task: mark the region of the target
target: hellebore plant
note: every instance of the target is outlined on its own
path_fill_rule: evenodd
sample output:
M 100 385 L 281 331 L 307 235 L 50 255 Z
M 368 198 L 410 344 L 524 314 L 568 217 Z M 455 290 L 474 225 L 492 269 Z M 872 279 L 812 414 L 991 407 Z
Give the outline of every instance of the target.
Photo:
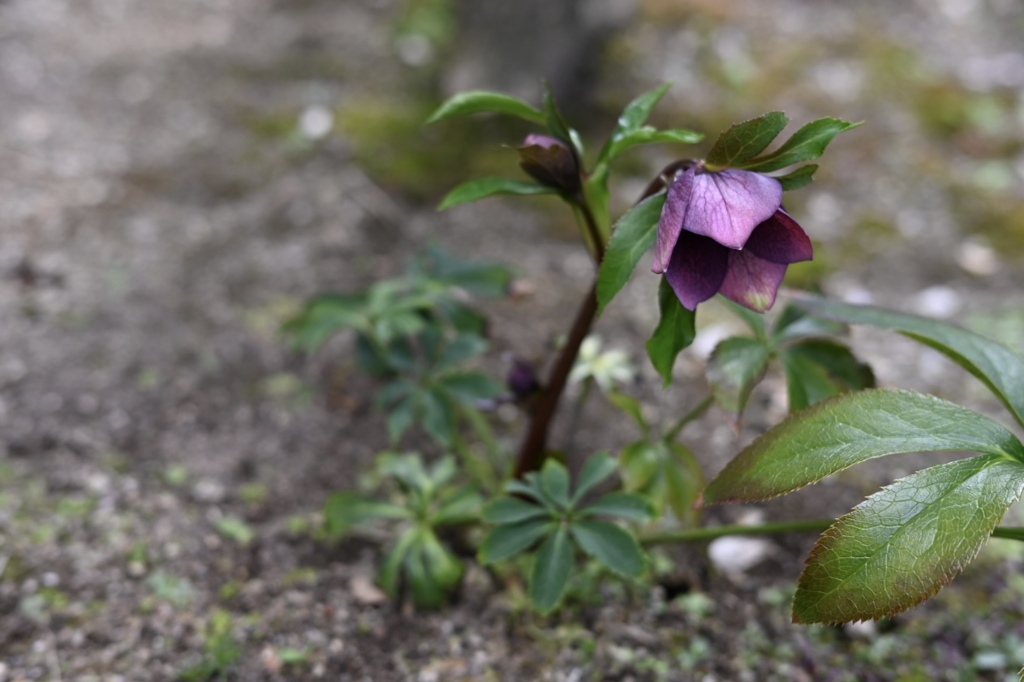
M 454 96 L 436 111 L 430 121 L 483 112 L 511 115 L 540 128 L 515 148 L 529 181 L 494 177 L 469 181 L 451 191 L 440 204 L 443 209 L 501 194 L 559 196 L 577 216 L 582 240 L 594 260 L 595 274 L 546 377 L 539 379 L 529 364 L 515 359 L 509 377 L 512 397 L 530 406 L 528 425 L 501 496 L 483 508 L 483 520 L 494 526 L 480 544 L 479 560 L 498 563 L 540 545 L 530 568 L 530 590 L 535 606 L 546 613 L 557 606 L 571 577 L 576 547 L 621 574 L 639 576 L 646 566 L 640 547 L 669 542 L 702 541 L 725 535 L 825 530 L 798 582 L 792 617 L 800 623 L 834 623 L 890 616 L 931 597 L 970 561 L 990 535 L 1024 540 L 1024 529 L 996 526 L 1024 488 L 1024 443 L 992 419 L 934 397 L 906 391 L 875 389 L 873 372 L 842 341 L 850 323 L 893 330 L 944 353 L 981 380 L 1024 427 L 1024 359 L 1004 346 L 952 325 L 880 309 L 798 296 L 765 323 L 789 264 L 812 259 L 814 249 L 806 232 L 783 207 L 783 194 L 809 184 L 818 166 L 813 163 L 836 136 L 859 125 L 831 117 L 808 122 L 771 151 L 766 151 L 790 120 L 776 111 L 726 129 L 702 158 L 680 158 L 654 177 L 636 205 L 613 223 L 609 209 L 609 175 L 616 160 L 636 146 L 653 143 L 697 144 L 703 136 L 685 129 L 658 130 L 646 121 L 668 88 L 666 84 L 629 102 L 604 145 L 590 157 L 548 93 L 540 110 L 516 98 L 478 90 Z M 573 494 L 570 474 L 548 447 L 550 427 L 570 377 L 599 383 L 592 358 L 577 362 L 594 321 L 630 280 L 638 264 L 653 250 L 652 272 L 660 276 L 658 299 L 660 320 L 646 344 L 647 355 L 666 385 L 672 382 L 675 359 L 694 340 L 696 306 L 718 294 L 754 335 L 725 339 L 714 350 L 706 371 L 712 395 L 688 401 L 694 407 L 663 431 L 651 427 L 639 402 L 608 381 L 601 386 L 609 400 L 638 425 L 642 435 L 614 458 L 596 454 L 582 465 Z M 715 503 L 760 501 L 789 493 L 862 461 L 891 454 L 921 451 L 971 451 L 979 455 L 923 470 L 887 486 L 838 520 L 793 520 L 748 527 L 697 528 L 700 510 Z M 790 417 L 751 443 L 707 485 L 693 452 L 678 440 L 682 429 L 715 402 L 739 422 L 750 395 L 773 362 L 781 364 L 789 391 Z M 418 385 L 417 391 L 448 390 L 494 459 L 498 449 L 482 415 L 445 382 L 461 370 L 447 364 L 441 376 Z M 625 489 L 590 501 L 586 496 L 615 469 Z M 425 345 L 419 327 L 391 341 L 398 350 Z M 615 516 L 638 523 L 654 510 L 657 524 L 627 528 L 593 516 Z M 362 504 L 362 516 L 410 517 L 399 509 Z M 462 452 L 467 471 L 473 474 L 473 453 L 453 434 L 446 441 Z M 477 377 L 467 397 L 491 396 L 496 390 Z M 352 318 L 360 343 L 371 335 L 361 318 Z M 449 571 L 440 592 L 454 589 L 457 572 Z M 340 513 L 357 515 L 348 497 Z M 434 312 L 421 309 L 418 320 L 431 320 Z M 447 419 L 445 434 L 451 434 L 456 422 Z M 431 556 L 442 556 L 431 539 Z

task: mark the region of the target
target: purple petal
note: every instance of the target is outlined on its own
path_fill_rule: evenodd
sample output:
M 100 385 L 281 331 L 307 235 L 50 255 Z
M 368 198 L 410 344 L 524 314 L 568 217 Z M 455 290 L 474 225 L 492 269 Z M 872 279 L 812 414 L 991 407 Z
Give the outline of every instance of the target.
M 696 166 L 692 166 L 685 171 L 676 175 L 675 179 L 669 188 L 659 222 L 656 242 L 654 263 L 651 271 L 658 274 L 665 272 L 668 268 L 678 239 L 687 217 L 687 208 L 690 201 L 696 170 Z
M 786 264 L 813 259 L 813 248 L 809 237 L 795 220 L 780 208 L 772 217 L 757 226 L 745 244 L 744 249 L 762 259 L 780 264 Z
M 697 304 L 714 296 L 718 291 L 727 275 L 729 265 L 730 251 L 713 240 L 686 232 L 678 234 L 678 240 L 665 274 L 669 282 L 683 306 L 690 310 L 694 310 Z
M 780 206 L 783 190 L 778 180 L 758 173 L 730 169 L 725 171 L 704 173 L 695 176 L 692 190 L 683 225 L 685 230 L 712 238 L 724 246 L 734 249 L 742 249 L 756 226 L 772 216 Z
M 735 302 L 757 312 L 764 312 L 772 307 L 775 301 L 777 292 L 786 272 L 787 265 L 776 263 L 760 258 L 747 250 L 741 251 L 727 251 L 729 259 L 727 273 L 720 287 L 720 293 Z

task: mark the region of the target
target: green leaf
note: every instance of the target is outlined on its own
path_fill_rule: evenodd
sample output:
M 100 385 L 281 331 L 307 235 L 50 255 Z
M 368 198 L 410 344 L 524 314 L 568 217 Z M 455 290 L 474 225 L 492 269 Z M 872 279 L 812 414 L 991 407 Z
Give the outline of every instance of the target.
M 572 536 L 583 551 L 617 573 L 631 577 L 637 577 L 645 571 L 644 555 L 635 538 L 625 530 L 609 522 L 593 520 L 581 520 L 569 526 Z
M 651 249 L 656 240 L 657 228 L 666 195 L 662 193 L 646 199 L 635 206 L 617 221 L 607 246 L 605 255 L 600 266 L 597 285 L 599 315 L 625 285 L 630 278 L 637 264 L 644 254 Z
M 690 526 L 697 520 L 698 513 L 693 507 L 705 482 L 703 472 L 693 453 L 683 445 L 676 443 L 638 441 L 626 447 L 621 456 L 621 469 L 625 487 L 627 491 L 640 493 L 651 502 L 655 516 L 662 516 L 669 507 L 683 525 Z
M 613 492 L 607 494 L 580 510 L 580 516 L 612 516 L 634 521 L 646 521 L 650 519 L 653 511 L 649 502 L 643 497 L 636 494 L 624 492 Z
M 389 408 L 387 419 L 387 429 L 389 440 L 392 444 L 398 443 L 402 437 L 415 421 L 417 409 L 416 397 L 410 393 L 406 393 Z
M 351 491 L 343 491 L 330 496 L 324 507 L 325 529 L 329 537 L 340 538 L 347 534 L 352 527 L 370 521 L 380 519 L 398 519 L 409 518 L 410 514 L 405 508 L 392 504 L 372 499 Z
M 385 562 L 380 574 L 379 581 L 386 593 L 393 598 L 397 596 L 400 582 L 401 570 L 410 551 L 418 540 L 419 532 L 415 527 L 409 527 L 399 537 Z
M 780 345 L 810 338 L 830 337 L 846 335 L 848 331 L 848 326 L 842 323 L 813 316 L 808 314 L 798 306 L 788 303 L 777 319 L 773 332 L 772 338 L 776 345 Z
M 785 368 L 789 390 L 789 411 L 794 412 L 846 390 L 857 390 L 875 386 L 874 373 L 868 365 L 859 361 L 847 346 L 833 341 L 815 339 L 802 342 L 783 351 L 781 356 Z
M 781 357 L 786 377 L 788 397 L 788 405 L 790 413 L 797 412 L 842 392 L 844 388 L 833 380 L 822 366 L 802 354 L 785 351 Z
M 573 565 L 573 554 L 568 532 L 564 526 L 559 526 L 555 532 L 550 535 L 540 548 L 529 580 L 529 594 L 534 605 L 541 613 L 549 613 L 557 605 L 567 586 Z
M 605 396 L 617 407 L 633 419 L 637 424 L 645 436 L 649 433 L 650 427 L 643 414 L 642 404 L 636 398 L 621 392 L 614 390 L 605 392 Z
M 764 375 L 771 355 L 771 349 L 760 340 L 743 337 L 733 337 L 724 340 L 717 345 L 707 364 L 706 374 L 716 400 L 722 408 L 738 417 L 744 410 L 753 388 L 758 384 Z
M 611 475 L 615 470 L 617 466 L 616 460 L 603 451 L 589 457 L 581 469 L 575 490 L 571 499 L 571 505 L 575 506 L 584 496 L 588 492 Z
M 477 334 L 458 334 L 451 342 L 446 344 L 434 367 L 435 371 L 444 371 L 455 367 L 484 352 L 488 345 L 486 340 Z
M 861 122 L 853 123 L 833 118 L 822 118 L 808 123 L 802 127 L 774 152 L 739 166 L 747 170 L 765 173 L 781 169 L 800 162 L 820 157 L 828 145 L 838 134 L 860 126 Z
M 818 164 L 808 164 L 798 168 L 787 174 L 780 176 L 776 176 L 784 191 L 793 191 L 801 188 L 811 183 L 814 179 L 814 175 L 819 168 Z
M 558 527 L 551 521 L 550 517 L 527 519 L 518 523 L 500 525 L 490 531 L 481 545 L 479 552 L 480 560 L 486 564 L 496 563 L 507 560 L 526 550 L 542 537 L 551 533 Z
M 642 94 L 631 101 L 624 109 L 617 122 L 612 138 L 613 140 L 620 135 L 634 131 L 644 125 L 653 109 L 672 86 L 672 83 L 664 83 L 658 87 Z
M 781 112 L 771 112 L 760 117 L 734 125 L 720 136 L 706 158 L 706 164 L 710 170 L 718 170 L 730 167 L 742 167 L 743 163 L 757 156 L 775 139 L 788 123 L 789 119 Z
M 442 390 L 433 389 L 420 391 L 423 411 L 423 425 L 428 434 L 439 444 L 450 445 L 455 436 L 456 409 L 451 398 Z
M 464 260 L 452 255 L 448 251 L 436 244 L 429 244 L 425 252 L 414 260 L 411 269 L 414 275 L 449 286 L 457 287 L 476 294 L 487 296 L 504 296 L 512 277 L 511 271 L 503 265 Z
M 466 523 L 476 521 L 479 517 L 480 511 L 483 504 L 483 500 L 479 493 L 471 488 L 466 487 L 459 490 L 447 500 L 443 502 L 435 515 L 431 519 L 433 525 L 437 526 Z
M 472 406 L 479 401 L 498 397 L 507 392 L 504 385 L 492 378 L 480 372 L 470 372 L 466 371 L 447 375 L 439 380 L 439 385 L 449 392 L 460 402 Z
M 804 623 L 835 623 L 880 618 L 904 611 L 933 596 L 971 561 L 1011 504 L 1018 499 L 1024 486 L 1024 464 L 995 455 L 973 457 L 926 469 L 898 481 L 868 498 L 826 531 L 812 551 L 798 585 L 793 607 L 793 621 Z
M 852 305 L 824 299 L 800 298 L 793 303 L 816 315 L 852 324 L 863 324 L 897 331 L 945 354 L 983 382 L 1008 408 L 1020 425 L 1024 426 L 1024 359 L 1005 346 L 982 336 L 947 323 L 874 307 Z
M 533 123 L 543 124 L 545 120 L 543 113 L 519 99 L 503 94 L 485 91 L 468 91 L 455 95 L 444 102 L 428 119 L 426 123 L 432 123 L 456 116 L 485 112 L 499 113 L 515 116 Z
M 756 338 L 762 340 L 767 338 L 765 322 L 765 315 L 749 309 L 723 296 L 717 296 L 716 301 L 723 305 L 733 314 L 744 322 L 754 334 Z
M 462 183 L 446 195 L 438 207 L 439 211 L 497 195 L 534 195 L 555 193 L 554 189 L 532 182 L 493 177 L 485 177 Z
M 556 460 L 549 458 L 545 463 L 540 473 L 540 490 L 549 497 L 552 502 L 559 508 L 565 510 L 569 508 L 569 492 L 570 480 L 569 473 L 565 466 Z
M 602 160 L 609 164 L 631 148 L 641 145 L 655 143 L 671 143 L 694 144 L 701 141 L 705 136 L 700 133 L 684 129 L 658 130 L 651 126 L 644 126 L 624 134 L 620 137 L 614 138 L 608 148 L 605 156 Z
M 440 599 L 433 602 L 433 605 L 443 600 L 447 593 L 460 583 L 463 573 L 463 564 L 455 555 L 442 544 L 436 534 L 430 531 L 424 531 L 419 543 L 424 565 L 430 578 L 431 587 L 435 592 L 439 592 Z
M 347 328 L 365 329 L 368 323 L 366 312 L 366 295 L 353 295 L 325 294 L 314 298 L 307 303 L 304 311 L 286 323 L 283 328 L 284 333 L 291 337 L 296 347 L 307 352 L 313 352 L 336 334 Z
M 757 439 L 726 466 L 704 491 L 704 504 L 738 501 L 758 501 L 785 494 L 863 461 L 891 454 L 936 451 L 970 451 L 1009 457 L 1024 462 L 1024 445 L 1000 424 L 979 414 L 929 395 L 897 390 L 867 390 L 840 395 L 795 414 Z
M 558 107 L 553 94 L 549 86 L 545 83 L 543 102 L 543 123 L 554 137 L 572 146 L 578 154 L 582 155 L 582 150 L 580 146 L 578 137 L 569 126 Z
M 491 501 L 483 508 L 482 519 L 487 523 L 499 525 L 506 524 L 515 524 L 529 519 L 542 518 L 550 518 L 550 512 L 544 508 L 515 497 L 502 496 Z
M 695 337 L 695 311 L 691 311 L 682 306 L 665 277 L 663 277 L 659 289 L 659 305 L 661 316 L 659 323 L 653 335 L 645 345 L 652 364 L 662 377 L 665 387 L 671 383 L 673 369 L 677 355 L 692 343 Z

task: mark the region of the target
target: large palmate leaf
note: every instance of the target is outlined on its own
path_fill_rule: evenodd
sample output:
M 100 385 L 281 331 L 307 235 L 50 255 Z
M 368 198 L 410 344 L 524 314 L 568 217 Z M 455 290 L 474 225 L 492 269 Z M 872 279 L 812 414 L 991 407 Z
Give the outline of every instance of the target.
M 799 581 L 793 607 L 793 621 L 805 623 L 835 623 L 878 618 L 901 612 L 934 595 L 971 561 L 1009 507 L 1019 497 L 1024 486 L 1024 463 L 997 455 L 984 455 L 922 470 L 891 485 L 872 496 L 838 521 L 820 538 Z
M 703 502 L 707 504 L 731 501 L 758 501 L 785 494 L 868 459 L 893 454 L 928 451 L 973 451 L 1024 461 L 1024 445 L 1001 425 L 972 411 L 928 395 L 899 390 L 867 390 L 842 395 L 819 403 L 790 417 L 761 436 L 729 463 L 704 491 Z
M 875 307 L 852 305 L 824 299 L 800 298 L 793 303 L 816 315 L 853 324 L 864 324 L 896 331 L 938 350 L 952 359 L 978 378 L 1003 402 L 1020 424 L 1024 426 L 1024 358 L 997 342 L 950 324 Z

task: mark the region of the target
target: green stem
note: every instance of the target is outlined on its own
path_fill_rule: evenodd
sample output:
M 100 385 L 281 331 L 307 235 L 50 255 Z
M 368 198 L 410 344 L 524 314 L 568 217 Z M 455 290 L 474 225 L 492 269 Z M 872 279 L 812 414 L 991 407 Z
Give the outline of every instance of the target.
M 645 545 L 654 545 L 678 542 L 697 542 L 710 540 L 725 536 L 740 535 L 766 535 L 795 532 L 823 531 L 833 524 L 835 519 L 815 519 L 768 523 L 756 525 L 730 525 L 669 532 L 642 537 L 639 541 Z
M 713 403 L 713 396 L 708 396 L 688 413 L 682 416 L 665 434 L 664 439 L 667 442 L 674 442 L 676 438 L 683 428 L 694 420 L 702 416 Z
M 818 532 L 826 530 L 834 523 L 836 519 L 814 519 L 782 522 L 776 522 L 754 525 L 728 525 L 662 533 L 641 537 L 641 544 L 648 546 L 678 542 L 698 542 L 711 540 L 724 536 L 747 535 L 771 535 L 792 532 Z M 996 527 L 990 535 L 995 538 L 1009 539 L 1024 542 L 1024 527 Z

